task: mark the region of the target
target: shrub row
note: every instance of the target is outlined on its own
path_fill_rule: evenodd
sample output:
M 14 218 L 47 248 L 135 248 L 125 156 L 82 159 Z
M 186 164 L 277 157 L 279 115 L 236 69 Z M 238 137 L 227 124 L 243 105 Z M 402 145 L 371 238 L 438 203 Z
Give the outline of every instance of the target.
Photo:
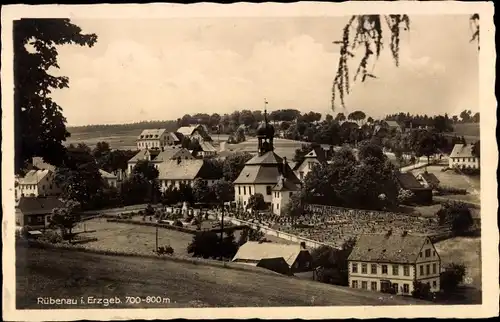
M 450 194 L 463 195 L 467 194 L 467 190 L 465 189 L 448 186 L 444 186 L 440 185 L 437 189 L 439 193 L 443 195 L 446 194 Z
M 194 235 L 195 234 L 199 232 L 198 230 L 182 227 L 171 225 L 164 223 L 143 222 L 131 220 L 123 219 L 109 219 L 106 221 L 110 222 L 114 222 L 131 224 L 138 225 L 146 226 L 159 227 L 178 231 Z

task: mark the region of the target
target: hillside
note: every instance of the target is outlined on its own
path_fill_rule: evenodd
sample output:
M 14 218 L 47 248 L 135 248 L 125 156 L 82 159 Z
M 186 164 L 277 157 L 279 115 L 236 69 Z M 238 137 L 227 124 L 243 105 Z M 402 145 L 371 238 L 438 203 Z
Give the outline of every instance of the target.
M 50 296 L 60 298 L 70 297 L 77 298 L 91 296 L 111 297 L 140 296 L 158 296 L 170 298 L 171 304 L 112 305 L 107 308 L 154 307 L 226 307 L 259 306 L 275 306 L 386 305 L 430 304 L 410 298 L 397 297 L 391 298 L 386 294 L 357 290 L 293 278 L 222 268 L 153 259 L 101 255 L 60 250 L 47 250 L 18 247 L 16 257 L 17 309 L 38 309 L 42 307 L 36 304 L 37 297 L 46 297 Z M 78 304 L 70 307 L 94 308 Z
M 452 135 L 463 136 L 467 141 L 471 140 L 470 144 L 471 143 L 480 139 L 480 124 L 478 123 L 459 123 L 453 125 L 455 131 L 450 134 Z

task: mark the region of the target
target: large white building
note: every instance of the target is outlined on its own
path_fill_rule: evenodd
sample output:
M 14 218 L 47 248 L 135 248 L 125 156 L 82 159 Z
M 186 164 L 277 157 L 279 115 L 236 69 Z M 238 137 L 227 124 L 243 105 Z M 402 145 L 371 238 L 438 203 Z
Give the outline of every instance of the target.
M 157 169 L 159 164 L 166 161 L 180 158 L 184 160 L 194 159 L 193 155 L 185 148 L 165 147 L 163 151 L 156 149 L 145 150 L 141 150 L 133 157 L 128 161 L 127 176 L 131 174 L 133 169 L 138 162 L 142 160 L 146 160 L 154 163 Z
M 50 196 L 54 196 L 60 194 L 61 190 L 59 186 L 55 183 L 54 178 L 54 171 L 50 170 L 30 170 L 25 176 L 18 179 L 16 184 L 15 191 L 15 200 L 19 200 L 23 196 L 27 197 Z
M 287 163 L 286 158 L 282 158 L 274 152 L 273 142 L 274 132 L 274 127 L 267 122 L 267 114 L 265 111 L 265 122 L 261 124 L 257 130 L 258 146 L 258 154 L 247 162 L 238 177 L 234 182 L 235 192 L 235 202 L 246 210 L 251 195 L 259 193 L 263 195 L 265 201 L 275 214 L 281 214 L 281 209 L 288 203 L 290 196 L 290 192 L 299 191 L 301 182 Z
M 155 148 L 160 149 L 168 145 L 169 139 L 168 141 L 169 132 L 165 129 L 146 129 L 141 132 L 136 141 L 137 147 L 138 150 L 147 149 L 151 149 Z
M 473 148 L 473 144 L 455 144 L 455 145 L 449 157 L 449 168 L 457 168 L 464 169 L 462 168 L 479 169 L 480 167 L 480 158 L 475 156 L 472 152 Z
M 195 180 L 198 179 L 204 180 L 207 184 L 207 186 L 211 186 L 220 179 L 217 174 L 213 172 L 208 164 L 205 160 L 195 159 L 184 159 L 180 158 L 164 161 L 158 165 L 158 172 L 159 170 L 158 181 L 162 192 L 166 190 L 170 186 L 179 188 L 181 184 L 193 186 Z
M 395 290 L 398 294 L 411 295 L 414 288 L 414 280 L 429 285 L 432 292 L 440 291 L 441 260 L 431 240 L 426 236 L 415 236 L 404 233 L 400 234 L 389 233 L 373 235 L 360 235 L 348 259 L 349 275 L 349 287 L 375 291 L 384 291 Z

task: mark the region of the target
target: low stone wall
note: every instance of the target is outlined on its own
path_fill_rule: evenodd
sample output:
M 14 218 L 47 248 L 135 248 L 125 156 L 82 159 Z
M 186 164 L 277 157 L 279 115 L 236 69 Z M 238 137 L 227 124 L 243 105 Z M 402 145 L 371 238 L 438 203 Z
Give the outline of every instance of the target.
M 194 235 L 200 231 L 193 229 L 171 225 L 164 223 L 143 222 L 134 220 L 124 219 L 107 219 L 108 222 L 113 222 L 130 224 L 146 226 L 158 227 L 182 232 Z
M 235 218 L 226 216 L 225 218 L 229 219 L 233 224 L 240 225 L 244 225 L 254 229 L 258 229 L 264 233 L 268 235 L 273 236 L 280 238 L 297 243 L 305 242 L 306 247 L 311 248 L 316 248 L 322 246 L 327 246 L 334 247 L 334 245 L 327 244 L 301 237 L 291 234 L 273 229 L 257 223 L 250 222 Z

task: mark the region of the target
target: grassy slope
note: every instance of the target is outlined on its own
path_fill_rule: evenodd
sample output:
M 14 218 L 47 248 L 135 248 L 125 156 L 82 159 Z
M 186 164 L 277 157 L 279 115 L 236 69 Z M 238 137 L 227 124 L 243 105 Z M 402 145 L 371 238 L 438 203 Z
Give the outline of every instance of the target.
M 344 305 L 381 305 L 428 304 L 414 299 L 397 297 L 384 300 L 379 299 L 383 294 L 340 287 L 292 278 L 242 271 L 152 259 L 128 257 L 108 256 L 59 250 L 44 250 L 18 247 L 17 251 L 16 270 L 17 309 L 42 307 L 35 303 L 38 296 L 50 296 L 59 298 L 89 296 L 115 297 L 138 296 L 154 296 L 169 297 L 173 304 L 169 305 L 154 305 L 128 306 L 124 304 L 115 307 L 186 307 L 206 306 L 215 307 L 275 306 Z M 93 306 L 80 306 L 88 309 Z
M 467 139 L 474 140 L 478 140 L 480 136 L 480 124 L 478 123 L 465 123 L 461 124 L 455 124 L 454 126 L 454 130 L 453 134 L 460 135 L 458 136 L 463 136 Z

